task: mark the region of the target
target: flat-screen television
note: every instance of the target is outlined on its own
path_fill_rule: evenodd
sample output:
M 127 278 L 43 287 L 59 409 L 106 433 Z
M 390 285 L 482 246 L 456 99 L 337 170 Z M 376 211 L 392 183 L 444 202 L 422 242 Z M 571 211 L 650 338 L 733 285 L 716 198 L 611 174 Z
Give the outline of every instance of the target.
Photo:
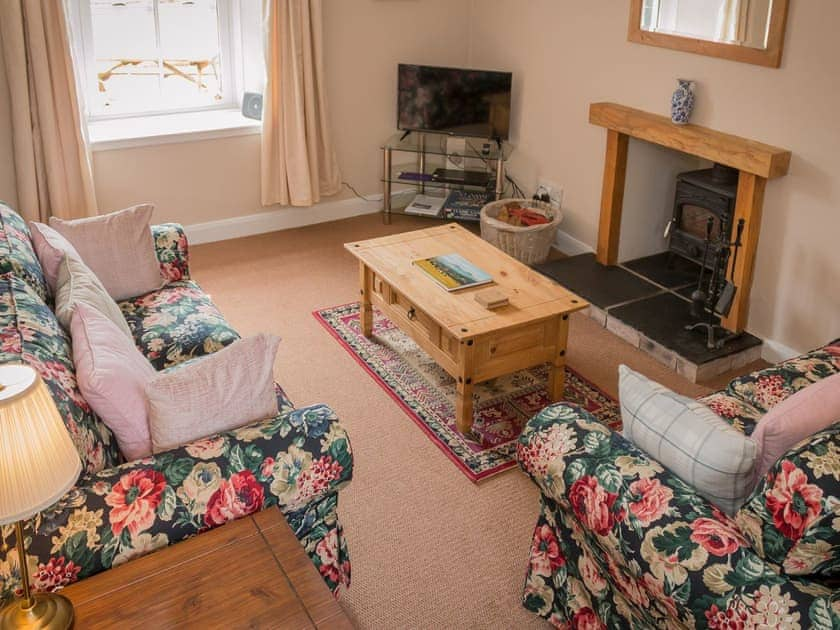
M 500 72 L 401 64 L 398 68 L 398 130 L 432 132 L 492 139 L 507 139 L 509 135 L 512 75 L 508 72 Z

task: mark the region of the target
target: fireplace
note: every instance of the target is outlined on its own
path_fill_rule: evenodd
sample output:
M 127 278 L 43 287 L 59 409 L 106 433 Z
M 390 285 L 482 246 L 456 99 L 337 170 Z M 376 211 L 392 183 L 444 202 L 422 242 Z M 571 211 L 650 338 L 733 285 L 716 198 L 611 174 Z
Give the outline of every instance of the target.
M 727 284 L 731 284 L 730 264 L 736 261 L 733 243 L 744 236 L 736 205 L 741 202 L 738 187 L 739 172 L 718 163 L 713 168 L 677 174 L 672 216 L 667 230 L 668 247 L 666 251 L 606 266 L 599 263 L 594 254 L 582 254 L 538 265 L 536 269 L 590 301 L 589 315 L 621 338 L 646 352 L 692 381 L 703 380 L 759 359 L 762 341 L 749 333 L 732 333 L 721 328 L 721 320 L 732 304 L 731 288 L 726 301 L 721 299 Z M 707 228 L 711 224 L 707 250 Z
M 737 289 L 729 314 L 722 319 L 722 326 L 733 332 L 742 332 L 747 325 L 749 301 L 760 231 L 762 209 L 767 180 L 784 176 L 788 172 L 791 156 L 790 151 L 694 124 L 674 125 L 670 118 L 614 103 L 591 103 L 589 114 L 590 123 L 607 128 L 596 257 L 597 263 L 610 267 L 617 266 L 621 231 L 621 222 L 628 157 L 628 147 L 631 137 L 738 169 L 737 198 L 731 222 L 737 227 L 744 219 L 743 244 L 739 257 L 730 267 L 728 278 Z
M 746 324 L 766 181 L 786 175 L 792 154 L 786 150 L 696 125 L 674 125 L 669 118 L 613 103 L 592 103 L 590 109 L 589 122 L 607 129 L 596 252 L 557 259 L 538 266 L 538 270 L 590 301 L 589 315 L 603 326 L 692 381 L 703 380 L 754 361 L 760 357 L 762 340 L 743 331 Z M 669 250 L 633 260 L 618 261 L 629 142 L 631 138 L 649 142 L 724 165 L 709 170 L 684 173 L 679 176 L 672 220 L 669 224 Z M 712 220 L 711 239 L 716 243 L 714 251 L 711 246 L 706 266 L 713 272 L 717 263 L 719 278 L 726 278 L 726 293 L 731 299 L 728 315 L 721 317 L 706 309 L 706 323 L 717 324 L 735 334 L 723 347 L 709 347 L 707 336 L 692 329 L 699 319 L 693 314 L 699 284 L 708 287 L 713 275 L 707 269 L 699 283 L 708 219 Z M 719 255 L 717 247 L 740 240 L 739 256 Z M 711 291 L 706 303 L 723 304 Z
M 731 240 L 732 227 L 737 189 L 737 171 L 721 165 L 715 165 L 713 168 L 683 173 L 677 176 L 676 190 L 673 217 L 668 227 L 669 240 L 669 250 L 685 257 L 699 264 L 703 264 L 703 260 L 708 220 L 712 221 L 711 241 L 715 242 Z M 718 252 L 714 244 L 710 249 L 705 263 L 707 267 L 711 268 Z

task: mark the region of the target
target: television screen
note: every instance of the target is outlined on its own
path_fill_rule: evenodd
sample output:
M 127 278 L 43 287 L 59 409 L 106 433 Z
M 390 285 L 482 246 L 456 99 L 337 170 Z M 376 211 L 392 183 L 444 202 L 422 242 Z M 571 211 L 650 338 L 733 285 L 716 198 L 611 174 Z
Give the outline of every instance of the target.
M 512 73 L 400 64 L 398 68 L 398 129 L 409 131 L 426 131 L 485 138 L 508 139 L 509 133 Z

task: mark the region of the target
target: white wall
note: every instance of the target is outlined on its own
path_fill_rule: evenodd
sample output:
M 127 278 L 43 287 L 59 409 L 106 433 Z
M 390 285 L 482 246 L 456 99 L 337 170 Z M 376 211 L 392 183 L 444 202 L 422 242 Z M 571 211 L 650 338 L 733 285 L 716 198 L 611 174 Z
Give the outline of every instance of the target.
M 395 130 L 396 108 L 396 67 L 399 62 L 464 65 L 468 55 L 468 38 L 465 33 L 470 7 L 470 0 L 325 0 L 324 5 L 324 58 L 330 119 L 339 162 L 344 178 L 364 195 L 381 193 L 379 145 Z M 101 211 L 124 207 L 142 200 L 157 203 L 156 219 L 193 224 L 246 215 L 276 211 L 278 207 L 262 208 L 259 199 L 259 136 L 251 135 L 193 142 L 95 152 L 93 162 L 97 198 Z M 306 208 L 286 208 L 282 212 L 297 218 L 312 211 Z M 347 190 L 333 199 L 352 197 Z
M 793 156 L 789 175 L 768 183 L 748 330 L 799 350 L 815 347 L 840 335 L 840 250 L 837 245 L 840 222 L 840 130 L 837 102 L 840 97 L 840 83 L 836 79 L 837 44 L 835 30 L 840 18 L 840 2 L 824 0 L 791 3 L 782 68 L 772 69 L 627 42 L 628 3 L 611 0 L 576 2 L 529 0 L 526 6 L 518 0 L 473 0 L 470 64 L 477 66 L 511 68 L 519 94 L 515 97 L 515 134 L 518 144 L 512 170 L 529 187 L 541 174 L 565 186 L 566 219 L 562 227 L 591 246 L 596 243 L 606 131 L 588 124 L 588 104 L 597 101 L 613 101 L 666 115 L 677 76 L 697 80 L 698 96 L 693 122 L 791 149 Z M 670 153 L 635 141 L 631 145 L 623 230 L 629 236 L 627 221 L 646 212 L 645 204 L 658 204 L 663 190 L 656 176 L 659 168 L 672 168 Z
M 628 155 L 633 157 L 628 161 L 622 223 L 621 239 L 619 243 L 619 260 L 623 262 L 667 250 L 668 241 L 664 236 L 665 227 L 673 215 L 677 173 L 706 167 L 706 163 L 695 157 L 677 153 L 663 147 L 631 139 Z

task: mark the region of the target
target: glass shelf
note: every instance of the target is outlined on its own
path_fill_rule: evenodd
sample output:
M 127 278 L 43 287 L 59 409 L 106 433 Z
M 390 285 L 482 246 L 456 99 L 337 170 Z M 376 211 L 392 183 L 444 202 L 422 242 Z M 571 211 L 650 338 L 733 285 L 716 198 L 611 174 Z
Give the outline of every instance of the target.
M 389 214 L 416 218 L 434 220 L 445 222 L 455 222 L 471 224 L 475 224 L 480 221 L 480 217 L 470 218 L 457 217 L 446 216 L 442 213 L 438 216 L 423 215 L 406 212 L 405 206 L 395 207 L 390 210 Z
M 397 165 L 392 167 L 388 177 L 381 177 L 379 181 L 391 183 L 395 185 L 418 186 L 435 189 L 456 189 L 479 190 L 486 190 L 491 192 L 495 190 L 495 174 L 487 172 L 487 183 L 483 185 L 444 182 L 432 180 L 424 180 L 404 179 L 399 177 L 400 172 L 417 172 L 418 168 L 407 165 Z M 431 170 L 433 170 L 438 167 L 433 164 Z M 429 168 L 428 165 L 426 169 L 428 175 Z
M 404 132 L 400 132 L 390 137 L 380 148 L 394 151 L 401 151 L 445 156 L 454 152 L 447 150 L 447 139 L 462 137 L 443 134 L 412 132 L 406 137 L 402 138 Z M 501 153 L 501 159 L 506 162 L 514 148 L 510 143 L 503 141 L 501 151 L 496 141 L 466 137 L 463 157 L 484 160 L 498 160 Z

